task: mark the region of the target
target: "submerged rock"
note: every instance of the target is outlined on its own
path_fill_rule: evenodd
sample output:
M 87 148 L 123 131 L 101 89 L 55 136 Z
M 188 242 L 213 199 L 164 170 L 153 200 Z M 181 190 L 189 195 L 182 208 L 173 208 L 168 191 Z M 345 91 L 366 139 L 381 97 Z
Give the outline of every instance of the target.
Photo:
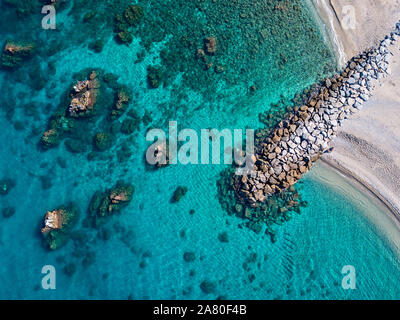
M 123 43 L 128 44 L 132 43 L 133 39 L 133 37 L 131 33 L 127 31 L 122 31 L 118 33 L 117 34 L 116 38 L 119 43 Z
M 1 57 L 1 65 L 6 68 L 15 68 L 20 66 L 23 60 L 31 56 L 36 46 L 32 43 L 24 42 L 20 42 L 9 40 L 7 40 Z
M 126 110 L 128 106 L 131 99 L 131 95 L 127 88 L 120 88 L 116 93 L 115 100 L 115 104 L 112 111 L 111 115 L 112 119 L 115 119 L 121 116 Z
M 229 238 L 227 232 L 221 232 L 218 236 L 218 240 L 223 243 L 227 243 L 229 242 Z
M 185 252 L 183 256 L 185 262 L 191 262 L 195 261 L 195 253 L 193 252 Z
M 143 8 L 139 5 L 131 5 L 126 8 L 122 14 L 117 14 L 115 17 L 114 31 L 116 32 L 116 39 L 118 43 L 125 44 L 130 44 L 133 40 L 132 27 L 137 27 L 141 21 L 144 13 Z
M 162 77 L 162 72 L 160 67 L 150 66 L 147 69 L 147 78 L 148 84 L 150 88 L 157 88 L 161 85 Z
M 67 150 L 73 153 L 81 153 L 86 151 L 87 149 L 87 145 L 80 140 L 76 139 L 68 139 L 65 141 L 65 145 L 67 149 Z
M 82 126 L 83 122 L 79 122 L 78 119 L 93 116 L 95 113 L 97 99 L 99 94 L 100 82 L 97 75 L 97 72 L 92 70 L 88 76 L 85 70 L 87 79 L 76 82 L 69 91 L 67 96 L 51 117 L 49 121 L 47 130 L 45 131 L 40 140 L 42 146 L 46 149 L 52 148 L 58 146 L 67 133 L 69 134 L 74 131 L 74 132 Z M 81 152 L 77 150 L 83 150 L 83 147 L 75 144 L 71 144 L 71 140 L 68 144 L 72 148 L 67 149 L 73 152 Z M 83 141 L 85 138 L 83 132 L 75 135 L 74 139 L 78 138 Z M 87 129 L 85 133 L 87 134 Z
M 68 265 L 67 263 L 63 269 L 63 271 L 67 276 L 71 277 L 75 274 L 76 270 L 76 265 L 73 263 L 68 263 Z
M 2 209 L 2 214 L 4 218 L 8 218 L 12 217 L 15 213 L 15 208 L 11 207 L 6 207 Z
M 217 49 L 217 42 L 215 37 L 208 37 L 204 39 L 204 49 L 206 53 L 210 55 L 214 55 L 216 53 Z
M 5 178 L 0 180 L 0 195 L 7 195 L 10 191 L 11 189 L 15 187 L 15 181 L 9 178 Z
M 204 280 L 200 285 L 200 289 L 206 294 L 210 294 L 215 292 L 216 288 L 216 284 L 213 282 L 208 280 Z
M 140 126 L 140 118 L 126 118 L 122 123 L 121 128 L 121 132 L 125 134 L 132 134 L 134 131 L 139 130 Z
M 132 199 L 134 191 L 134 186 L 130 184 L 119 181 L 116 186 L 104 192 L 99 191 L 94 194 L 91 201 L 89 205 L 89 212 L 93 219 L 96 226 L 106 217 L 120 211 L 124 207 L 129 204 Z
M 114 141 L 114 139 L 113 135 L 110 134 L 105 132 L 100 132 L 95 135 L 94 142 L 96 148 L 100 151 L 104 151 L 112 147 L 112 145 Z
M 306 206 L 305 202 L 301 200 L 301 196 L 293 186 L 279 194 L 272 195 L 263 203 L 256 207 L 252 206 L 248 202 L 243 202 L 236 197 L 232 183 L 235 179 L 235 172 L 234 167 L 223 171 L 220 179 L 217 183 L 218 189 L 218 198 L 222 208 L 230 215 L 234 215 L 243 219 L 244 223 L 238 226 L 240 227 L 244 226 L 258 234 L 265 228 L 265 234 L 271 236 L 271 240 L 275 238 L 275 232 L 272 225 L 279 225 L 291 219 L 294 213 L 299 214 L 301 206 Z M 221 242 L 228 240 L 227 234 L 220 233 L 218 237 Z
M 57 146 L 60 142 L 60 136 L 59 131 L 54 128 L 52 129 L 50 129 L 44 132 L 40 140 L 41 143 L 43 147 L 47 149 L 53 147 Z
M 171 202 L 174 203 L 179 202 L 183 196 L 187 193 L 188 190 L 187 187 L 183 186 L 179 186 L 174 192 L 173 196 L 172 197 Z

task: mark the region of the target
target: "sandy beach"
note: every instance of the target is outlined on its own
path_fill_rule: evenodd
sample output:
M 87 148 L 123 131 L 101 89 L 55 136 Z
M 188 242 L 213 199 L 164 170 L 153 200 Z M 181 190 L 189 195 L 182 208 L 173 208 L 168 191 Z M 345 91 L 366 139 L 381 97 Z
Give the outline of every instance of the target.
M 336 168 L 342 173 L 358 182 L 372 192 L 393 212 L 397 212 L 396 219 L 400 219 L 400 105 L 400 93 L 398 89 L 400 85 L 400 45 L 396 43 L 393 47 L 390 65 L 390 74 L 375 91 L 373 97 L 365 103 L 363 109 L 347 120 L 339 130 L 338 135 L 333 144 L 334 149 L 332 153 L 323 156 L 324 162 Z M 352 1 L 336 0 L 314 0 L 313 3 L 324 22 L 338 53 L 338 60 L 342 63 L 360 52 L 378 44 L 395 26 L 400 19 L 400 2 L 395 0 L 356 0 Z M 349 29 L 343 21 L 345 13 L 349 12 L 350 5 L 355 14 L 355 29 Z
M 400 19 L 400 0 L 310 0 L 313 5 L 322 19 L 331 38 L 333 45 L 337 52 L 339 62 L 343 65 L 352 57 L 358 54 L 362 51 L 373 46 L 377 46 L 380 41 L 392 30 Z
M 399 256 L 400 254 L 400 223 L 399 216 L 388 204 L 384 199 L 377 197 L 373 189 L 364 185 L 350 172 L 343 171 L 336 166 L 320 160 L 308 174 L 308 177 L 330 187 L 335 192 L 340 193 L 345 199 L 350 199 L 355 206 L 359 209 L 368 220 L 373 225 L 383 234 L 390 243 Z M 392 211 L 396 214 L 391 214 Z M 381 214 L 385 212 L 388 214 Z

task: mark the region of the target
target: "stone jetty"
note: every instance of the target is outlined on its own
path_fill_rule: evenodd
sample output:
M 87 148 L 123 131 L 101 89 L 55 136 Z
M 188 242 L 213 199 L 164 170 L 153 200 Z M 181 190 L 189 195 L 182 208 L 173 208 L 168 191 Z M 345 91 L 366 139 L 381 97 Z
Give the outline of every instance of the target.
M 238 198 L 251 206 L 256 207 L 271 195 L 279 193 L 297 183 L 301 178 L 323 154 L 332 150 L 329 145 L 336 135 L 339 127 L 343 121 L 360 109 L 365 101 L 369 99 L 374 89 L 388 73 L 390 48 L 394 43 L 400 39 L 400 23 L 398 23 L 395 30 L 383 40 L 377 48 L 370 49 L 351 59 L 342 72 L 324 81 L 313 89 L 308 96 L 303 105 L 297 107 L 266 136 L 257 143 L 254 158 L 255 164 L 253 172 L 247 175 L 237 176 L 233 179 L 234 187 Z

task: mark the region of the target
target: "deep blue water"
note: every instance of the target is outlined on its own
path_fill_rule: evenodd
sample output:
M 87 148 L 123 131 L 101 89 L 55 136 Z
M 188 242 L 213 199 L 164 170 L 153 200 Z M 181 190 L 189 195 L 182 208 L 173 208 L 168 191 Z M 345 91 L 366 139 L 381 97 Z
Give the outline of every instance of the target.
M 183 108 L 169 105 L 176 93 L 168 86 L 150 90 L 146 83 L 147 66 L 155 62 L 167 41 L 155 44 L 142 61 L 137 62 L 137 53 L 142 50 L 139 37 L 135 37 L 131 46 L 119 45 L 114 41 L 112 32 L 102 34 L 105 44 L 102 53 L 93 53 L 84 41 L 76 43 L 76 27 L 81 36 L 86 32 L 69 13 L 76 7 L 62 10 L 57 16 L 57 30 L 41 30 L 39 13 L 27 18 L 16 18 L 11 7 L 2 7 L 1 38 L 25 38 L 41 39 L 50 53 L 53 45 L 63 45 L 54 55 L 41 53 L 41 59 L 26 60 L 17 73 L 6 70 L 0 71 L 0 79 L 4 92 L 0 99 L 3 105 L 12 103 L 14 113 L 10 117 L 10 110 L 1 110 L 0 125 L 0 177 L 11 177 L 17 184 L 8 195 L 0 196 L 0 207 L 15 207 L 16 214 L 9 218 L 0 217 L 0 299 L 214 299 L 218 297 L 233 299 L 398 299 L 399 262 L 396 244 L 365 214 L 369 209 L 384 217 L 387 213 L 355 191 L 351 197 L 345 179 L 333 173 L 334 184 L 316 178 L 312 172 L 306 176 L 298 190 L 309 205 L 284 226 L 277 227 L 277 243 L 272 243 L 268 237 L 238 226 L 243 221 L 224 212 L 219 204 L 216 183 L 224 165 L 172 165 L 156 171 L 146 171 L 143 155 L 148 144 L 145 140 L 146 127 L 142 125 L 139 131 L 130 136 L 119 134 L 114 148 L 106 152 L 103 160 L 88 161 L 87 153 L 69 153 L 63 144 L 45 152 L 37 146 L 52 112 L 74 79 L 73 74 L 85 68 L 98 68 L 119 75 L 119 82 L 130 87 L 137 96 L 132 106 L 142 115 L 146 109 L 152 114 L 151 128 L 172 120 L 178 121 L 179 128 L 259 128 L 258 115 L 283 96 L 289 98 L 329 72 L 324 69 L 324 60 L 332 57 L 320 57 L 318 51 L 300 54 L 301 49 L 290 50 L 291 44 L 329 47 L 322 33 L 318 42 L 306 36 L 301 39 L 287 38 L 289 69 L 280 69 L 273 60 L 258 67 L 269 81 L 256 96 L 245 95 L 243 85 L 227 85 L 222 78 L 214 96 L 222 98 L 213 104 L 193 88 L 184 87 Z M 111 187 L 120 178 L 135 185 L 134 199 L 121 213 L 110 218 L 106 225 L 112 235 L 108 241 L 101 240 L 93 230 L 79 227 L 87 215 L 88 204 L 95 191 Z M 87 236 L 83 248 L 72 241 L 53 253 L 43 247 L 39 230 L 45 213 L 70 201 L 77 203 L 80 209 L 80 222 L 76 228 Z M 41 269 L 45 265 L 54 265 L 57 273 L 57 290 L 43 290 Z M 342 290 L 342 267 L 346 265 L 353 265 L 357 272 L 357 290 Z M 40 77 L 26 80 L 24 70 L 31 72 L 33 63 L 39 66 L 46 84 L 42 90 L 32 89 L 33 84 Z M 122 164 L 116 157 L 119 143 L 126 143 L 133 154 Z M 174 190 L 181 185 L 188 187 L 188 193 L 176 204 L 169 203 Z M 199 284 L 205 280 L 215 283 L 215 291 L 210 294 L 203 293 Z M 95 257 L 93 263 L 85 267 L 81 261 L 87 250 Z M 64 266 L 73 262 L 77 271 L 71 276 L 64 273 Z M 184 252 L 195 252 L 195 262 L 186 262 L 183 258 Z M 220 242 L 217 235 L 227 231 L 229 242 Z M 54 65 L 55 72 L 47 73 L 49 61 Z M 295 20 L 297 16 L 289 16 L 288 20 Z M 304 9 L 312 22 L 311 13 Z

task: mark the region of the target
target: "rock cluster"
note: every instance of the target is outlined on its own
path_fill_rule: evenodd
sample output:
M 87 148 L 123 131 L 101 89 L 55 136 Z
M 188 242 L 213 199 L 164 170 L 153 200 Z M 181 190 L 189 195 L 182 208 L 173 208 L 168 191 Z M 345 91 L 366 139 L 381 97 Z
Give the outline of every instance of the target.
M 128 110 L 132 97 L 132 93 L 129 87 L 118 83 L 118 76 L 111 73 L 106 73 L 101 69 L 88 68 L 71 75 L 75 79 L 80 79 L 80 81 L 76 81 L 68 88 L 49 119 L 47 127 L 40 140 L 41 146 L 45 149 L 53 148 L 60 144 L 66 137 L 65 145 L 68 151 L 82 153 L 87 151 L 93 141 L 94 152 L 109 149 L 114 142 L 115 135 L 119 125 L 115 122 Z M 128 114 L 128 119 L 136 120 L 130 124 L 125 124 L 124 131 L 135 130 L 135 127 L 139 127 L 142 120 L 135 112 L 135 110 L 131 110 Z M 146 111 L 142 121 L 153 121 L 146 118 Z
M 268 196 L 279 193 L 295 184 L 312 166 L 315 161 L 319 159 L 322 154 L 331 151 L 329 144 L 336 135 L 338 128 L 344 120 L 361 108 L 364 102 L 368 100 L 380 79 L 385 77 L 388 72 L 388 59 L 390 55 L 389 47 L 400 38 L 400 24 L 398 24 L 396 30 L 384 39 L 378 47 L 369 50 L 351 59 L 343 71 L 326 80 L 312 91 L 302 106 L 294 108 L 294 112 L 287 115 L 285 119 L 278 124 L 266 138 L 262 138 L 256 148 L 254 159 L 255 163 L 254 170 L 251 174 L 235 177 L 234 185 L 238 198 L 252 206 L 256 206 L 265 201 Z
M 94 194 L 90 203 L 89 208 L 89 212 L 93 219 L 94 225 L 97 226 L 103 222 L 105 217 L 109 216 L 119 211 L 128 204 L 129 204 L 132 199 L 134 191 L 134 186 L 130 184 L 119 181 L 114 187 L 104 192 L 99 191 Z
M 139 5 L 131 5 L 126 8 L 122 14 L 117 14 L 115 17 L 115 21 L 114 30 L 116 33 L 116 39 L 118 43 L 125 44 L 130 44 L 133 40 L 132 27 L 137 27 L 142 19 L 144 14 L 143 8 Z
M 283 224 L 292 219 L 293 216 L 301 213 L 301 208 L 307 206 L 307 202 L 302 200 L 301 194 L 293 186 L 279 194 L 275 194 L 269 197 L 266 201 L 255 207 L 247 203 L 243 203 L 235 194 L 235 172 L 234 168 L 228 168 L 220 173 L 220 178 L 217 182 L 218 192 L 218 199 L 221 205 L 222 209 L 230 215 L 234 215 L 244 220 L 243 223 L 239 224 L 240 228 L 245 227 L 253 231 L 257 234 L 263 232 L 270 237 L 272 242 L 276 242 L 276 231 L 274 226 Z
M 57 146 L 60 142 L 65 133 L 70 131 L 75 124 L 75 119 L 90 116 L 94 113 L 97 98 L 99 93 L 100 83 L 96 71 L 91 71 L 89 76 L 86 75 L 87 79 L 79 81 L 73 86 L 68 94 L 66 105 L 62 105 L 62 110 L 58 110 L 50 119 L 48 127 L 42 136 L 40 140 L 42 146 L 47 149 Z
M 90 114 L 96 101 L 96 99 L 99 87 L 99 83 L 96 72 L 94 70 L 90 75 L 88 79 L 81 81 L 74 85 L 71 93 L 71 100 L 68 112 L 71 117 L 81 117 Z
M 115 119 L 119 117 L 124 113 L 128 106 L 131 99 L 131 95 L 126 88 L 121 88 L 116 92 L 115 97 L 115 102 L 111 115 L 112 119 Z

